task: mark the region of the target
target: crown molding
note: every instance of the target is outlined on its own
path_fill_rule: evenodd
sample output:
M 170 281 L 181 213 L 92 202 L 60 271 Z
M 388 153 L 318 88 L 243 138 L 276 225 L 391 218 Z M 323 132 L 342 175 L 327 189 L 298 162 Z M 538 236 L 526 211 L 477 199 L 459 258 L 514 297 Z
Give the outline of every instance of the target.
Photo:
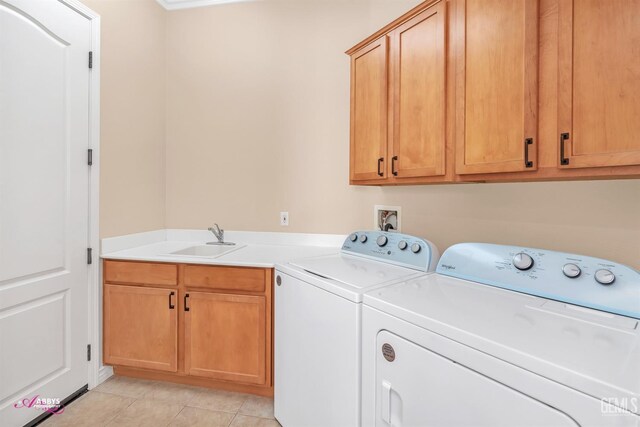
M 202 7 L 209 6 L 232 3 L 246 2 L 251 1 L 258 1 L 256 0 L 156 0 L 162 7 L 169 11 L 174 10 Z

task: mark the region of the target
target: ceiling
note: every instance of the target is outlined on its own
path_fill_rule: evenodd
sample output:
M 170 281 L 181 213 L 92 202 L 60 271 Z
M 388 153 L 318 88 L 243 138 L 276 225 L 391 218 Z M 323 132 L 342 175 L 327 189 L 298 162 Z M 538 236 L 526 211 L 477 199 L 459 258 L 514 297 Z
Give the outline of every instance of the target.
M 249 1 L 256 1 L 254 0 L 155 0 L 160 4 L 167 10 L 174 10 L 192 8 L 215 5 L 221 4 L 234 3 Z

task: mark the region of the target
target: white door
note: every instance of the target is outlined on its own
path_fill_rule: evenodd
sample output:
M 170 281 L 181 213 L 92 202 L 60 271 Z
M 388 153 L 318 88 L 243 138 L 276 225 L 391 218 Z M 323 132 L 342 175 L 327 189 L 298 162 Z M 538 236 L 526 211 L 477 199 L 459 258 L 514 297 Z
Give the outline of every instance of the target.
M 9 426 L 22 425 L 42 414 L 42 410 L 13 406 L 18 401 L 36 396 L 63 399 L 87 384 L 88 302 L 87 296 L 88 276 L 87 254 L 88 238 L 88 176 L 87 152 L 89 141 L 89 80 L 88 55 L 91 43 L 91 20 L 58 0 L 0 0 L 0 424 Z
M 566 414 L 438 354 L 428 350 L 387 331 L 382 331 L 377 334 L 376 373 L 376 426 L 415 427 L 482 426 L 493 427 L 530 426 L 577 427 L 576 423 Z

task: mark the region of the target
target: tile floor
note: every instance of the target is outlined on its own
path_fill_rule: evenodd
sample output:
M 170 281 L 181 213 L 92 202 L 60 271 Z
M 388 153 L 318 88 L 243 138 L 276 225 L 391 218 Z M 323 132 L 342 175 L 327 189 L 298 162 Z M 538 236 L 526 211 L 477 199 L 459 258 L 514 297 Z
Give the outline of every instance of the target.
M 66 407 L 64 413 L 50 417 L 40 426 L 140 426 L 159 427 L 163 426 L 178 427 L 278 427 L 281 425 L 273 418 L 273 399 L 245 394 L 214 390 L 169 383 L 143 380 L 114 376 Z

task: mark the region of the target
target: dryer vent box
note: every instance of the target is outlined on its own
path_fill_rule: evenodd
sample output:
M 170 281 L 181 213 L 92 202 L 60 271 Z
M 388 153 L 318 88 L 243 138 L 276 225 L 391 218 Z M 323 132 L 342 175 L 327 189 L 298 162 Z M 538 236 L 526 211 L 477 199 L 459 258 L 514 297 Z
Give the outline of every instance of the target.
M 383 231 L 396 232 L 401 232 L 401 207 L 397 206 L 374 205 L 374 229 Z

